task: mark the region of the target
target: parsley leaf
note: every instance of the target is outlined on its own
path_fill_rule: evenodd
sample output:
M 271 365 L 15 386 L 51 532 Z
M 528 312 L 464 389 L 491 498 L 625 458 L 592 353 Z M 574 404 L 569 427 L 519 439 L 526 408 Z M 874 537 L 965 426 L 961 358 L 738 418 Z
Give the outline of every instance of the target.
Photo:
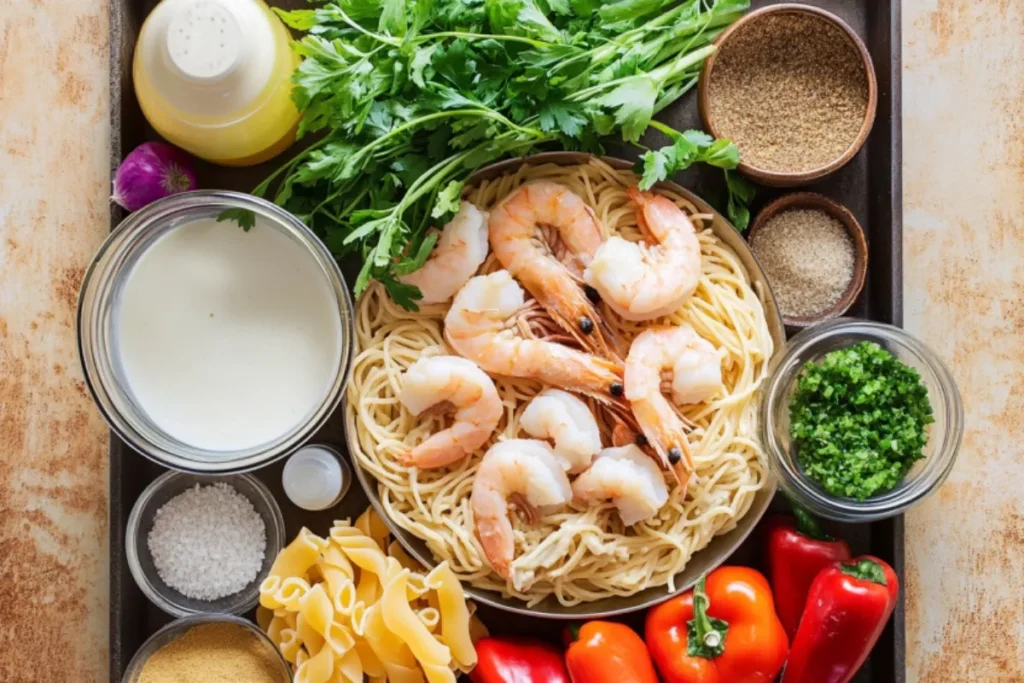
M 229 208 L 219 213 L 216 217 L 216 222 L 233 221 L 247 233 L 255 224 L 256 216 L 252 210 L 241 208 Z
M 576 103 L 561 101 L 550 101 L 544 103 L 538 111 L 538 121 L 540 129 L 546 132 L 558 132 L 570 138 L 579 138 L 587 125 L 588 120 L 583 106 Z
M 726 170 L 724 172 L 728 193 L 727 216 L 738 231 L 743 232 L 748 228 L 750 220 L 750 212 L 748 206 L 753 199 L 756 192 L 755 186 L 737 173 Z
M 621 127 L 623 139 L 629 142 L 637 142 L 651 121 L 658 92 L 657 85 L 653 79 L 645 75 L 639 75 L 629 79 L 598 99 L 597 104 L 612 110 L 615 123 Z
M 461 195 L 464 183 L 461 181 L 452 180 L 444 189 L 438 193 L 437 198 L 431 212 L 432 218 L 439 218 L 449 213 L 454 213 L 458 211 L 461 200 Z
M 477 167 L 500 159 L 555 148 L 601 152 L 603 135 L 613 135 L 634 143 L 652 126 L 670 136 L 670 146 L 644 153 L 642 183 L 647 187 L 698 161 L 729 170 L 738 158 L 734 146 L 696 131 L 676 132 L 651 117 L 692 87 L 716 36 L 748 7 L 748 0 L 463 0 L 330 0 L 312 8 L 277 13 L 298 35 L 292 47 L 301 60 L 293 75 L 292 98 L 302 113 L 298 135 L 317 138 L 253 190 L 298 215 L 320 235 L 335 256 L 357 253 L 364 263 L 355 284 L 357 295 L 376 279 L 400 305 L 413 309 L 419 291 L 400 282 L 399 276 L 422 266 L 434 245 L 431 229 L 458 209 L 464 182 Z M 733 191 L 735 213 L 742 209 L 741 192 Z

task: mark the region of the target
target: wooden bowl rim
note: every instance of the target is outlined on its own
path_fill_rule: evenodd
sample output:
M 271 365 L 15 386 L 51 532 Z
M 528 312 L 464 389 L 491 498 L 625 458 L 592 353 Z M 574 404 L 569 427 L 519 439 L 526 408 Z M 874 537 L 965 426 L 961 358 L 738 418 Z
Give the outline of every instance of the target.
M 825 165 L 805 171 L 775 171 L 757 168 L 741 160 L 737 168 L 740 172 L 763 185 L 777 187 L 789 187 L 805 184 L 829 175 L 847 164 L 863 146 L 873 126 L 877 114 L 878 91 L 877 78 L 871 56 L 864 42 L 848 23 L 836 15 L 821 8 L 795 3 L 784 3 L 765 7 L 750 13 L 738 20 L 722 33 L 714 42 L 716 50 L 706 58 L 698 82 L 698 111 L 705 128 L 717 138 L 723 137 L 710 114 L 709 80 L 715 61 L 729 38 L 753 22 L 770 14 L 811 14 L 830 22 L 846 34 L 859 54 L 867 77 L 868 89 L 868 102 L 863 122 L 857 136 L 844 153 Z
M 812 316 L 790 316 L 780 309 L 786 327 L 803 328 L 841 316 L 846 313 L 859 296 L 865 284 L 868 265 L 868 249 L 865 231 L 850 210 L 834 200 L 821 194 L 812 192 L 797 192 L 785 195 L 773 201 L 760 211 L 748 231 L 747 237 L 755 256 L 753 240 L 756 234 L 775 216 L 788 210 L 811 209 L 821 210 L 841 223 L 850 235 L 854 247 L 855 259 L 852 277 L 843 294 L 836 304 L 819 314 Z M 771 283 L 768 278 L 769 288 Z

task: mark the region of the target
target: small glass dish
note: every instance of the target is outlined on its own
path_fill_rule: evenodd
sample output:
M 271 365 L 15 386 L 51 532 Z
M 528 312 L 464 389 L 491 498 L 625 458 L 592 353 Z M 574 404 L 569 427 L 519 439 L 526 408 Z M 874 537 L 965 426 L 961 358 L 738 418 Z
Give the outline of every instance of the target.
M 948 370 L 933 352 L 907 333 L 894 326 L 863 320 L 840 318 L 804 330 L 790 340 L 782 357 L 775 362 L 765 390 L 761 413 L 762 438 L 770 466 L 784 492 L 815 514 L 835 520 L 854 522 L 866 522 L 898 515 L 935 491 L 948 476 L 954 464 L 963 435 L 963 407 L 958 389 Z M 806 363 L 819 360 L 828 353 L 862 341 L 875 342 L 902 362 L 919 372 L 933 410 L 934 423 L 926 428 L 928 437 L 923 459 L 917 461 L 905 477 L 895 488 L 862 501 L 830 494 L 815 481 L 804 475 L 790 447 L 789 422 L 789 406 L 800 372 Z
M 145 596 L 162 610 L 177 617 L 206 613 L 243 614 L 256 606 L 259 598 L 259 586 L 266 577 L 274 560 L 284 545 L 285 525 L 282 513 L 269 489 L 252 475 L 197 475 L 172 471 L 161 475 L 145 489 L 134 504 L 126 525 L 125 547 L 128 564 L 133 577 Z M 152 528 L 156 512 L 171 499 L 198 484 L 205 486 L 219 482 L 227 483 L 248 499 L 264 521 L 266 537 L 266 550 L 262 566 L 256 578 L 238 593 L 211 601 L 189 598 L 166 584 L 158 574 L 148 544 L 148 536 Z
M 164 626 L 145 641 L 129 662 L 122 679 L 122 683 L 138 683 L 146 663 L 160 648 L 183 636 L 194 627 L 210 624 L 234 624 L 254 634 L 261 647 L 267 648 L 267 656 L 279 673 L 280 683 L 288 683 L 292 680 L 290 667 L 277 648 L 265 633 L 254 624 L 244 619 L 225 614 L 211 614 L 209 615 L 194 615 L 176 620 Z

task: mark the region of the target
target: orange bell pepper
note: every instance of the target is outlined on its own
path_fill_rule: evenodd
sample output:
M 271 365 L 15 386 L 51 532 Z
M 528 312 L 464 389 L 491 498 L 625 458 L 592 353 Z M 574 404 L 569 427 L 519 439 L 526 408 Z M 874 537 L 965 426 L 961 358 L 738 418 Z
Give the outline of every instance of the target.
M 566 662 L 571 681 L 575 683 L 658 683 L 656 672 L 644 642 L 637 633 L 625 625 L 613 622 L 591 621 L 579 628 L 578 633 L 572 628 L 569 635 L 574 639 L 566 653 Z
M 652 609 L 646 618 L 645 637 L 649 650 L 665 683 L 771 683 L 784 665 L 788 649 L 787 635 L 775 612 L 770 587 L 765 577 L 755 570 L 744 567 L 722 567 L 697 581 L 695 588 Z

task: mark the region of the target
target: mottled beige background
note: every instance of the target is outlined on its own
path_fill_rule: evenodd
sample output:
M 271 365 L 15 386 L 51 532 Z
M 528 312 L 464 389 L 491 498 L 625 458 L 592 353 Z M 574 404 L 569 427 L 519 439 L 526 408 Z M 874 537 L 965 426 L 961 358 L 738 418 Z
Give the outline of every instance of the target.
M 1024 260 L 1024 0 L 904 0 L 904 202 L 906 327 L 927 340 L 951 365 L 962 392 L 966 410 L 966 436 L 958 464 L 946 486 L 907 518 L 908 680 L 924 683 L 974 681 L 1020 683 L 1024 676 Z
M 85 266 L 108 229 L 108 0 L 0 0 L 0 681 L 7 683 L 83 683 L 106 680 L 107 600 L 107 504 L 106 431 L 82 381 L 75 348 L 74 319 L 77 294 Z
M 968 430 L 959 465 L 942 491 L 907 517 L 908 678 L 909 682 L 1024 682 L 1024 352 L 1024 127 L 1024 0 L 904 0 L 904 130 L 906 327 L 925 338 L 950 363 L 964 393 Z M 73 332 L 75 298 L 85 265 L 107 231 L 108 70 L 108 0 L 0 0 L 0 682 L 81 683 L 106 680 L 107 582 L 105 430 L 86 393 L 76 359 Z

